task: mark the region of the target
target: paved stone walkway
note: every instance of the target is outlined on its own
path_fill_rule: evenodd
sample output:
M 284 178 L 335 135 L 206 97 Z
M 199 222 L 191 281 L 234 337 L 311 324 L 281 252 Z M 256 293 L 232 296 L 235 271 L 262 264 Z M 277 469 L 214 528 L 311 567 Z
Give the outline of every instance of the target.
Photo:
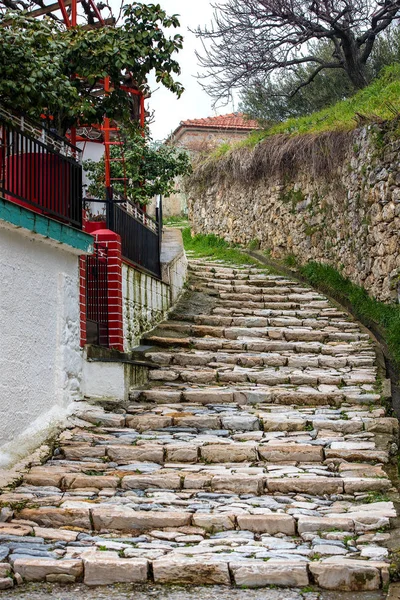
M 222 584 L 245 588 L 270 586 L 297 587 L 300 591 L 285 591 L 279 598 L 297 598 L 313 584 L 327 590 L 374 591 L 388 585 L 388 529 L 396 511 L 388 496 L 394 490 L 384 468 L 397 450 L 398 422 L 381 407 L 375 352 L 370 339 L 351 319 L 310 288 L 252 267 L 236 268 L 191 260 L 191 295 L 180 303 L 168 321 L 146 336 L 146 359 L 154 363 L 148 385 L 132 391 L 129 403 L 82 404 L 79 421 L 61 434 L 53 458 L 43 465 L 34 465 L 15 490 L 3 490 L 0 530 L 0 585 L 4 589 L 23 580 L 71 583 L 82 580 L 89 586 L 115 583 Z

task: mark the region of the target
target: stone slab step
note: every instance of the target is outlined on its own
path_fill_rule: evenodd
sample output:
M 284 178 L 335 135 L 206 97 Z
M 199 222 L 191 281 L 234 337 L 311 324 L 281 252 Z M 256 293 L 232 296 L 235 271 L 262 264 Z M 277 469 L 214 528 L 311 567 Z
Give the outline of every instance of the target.
M 186 352 L 168 351 L 150 351 L 145 354 L 146 360 L 160 366 L 172 366 L 176 365 L 188 367 L 193 366 L 199 366 L 210 367 L 218 364 L 220 368 L 225 366 L 236 365 L 243 367 L 259 367 L 264 366 L 279 367 L 284 366 L 300 368 L 345 369 L 353 369 L 359 367 L 374 367 L 375 357 L 373 353 L 345 354 L 332 356 L 323 354 L 299 354 L 293 349 L 288 351 L 274 352 L 226 352 L 220 351 L 210 352 L 198 350 L 191 350 Z
M 159 404 L 184 403 L 196 403 L 204 405 L 215 404 L 235 404 L 239 406 L 260 404 L 264 403 L 282 405 L 315 406 L 339 406 L 344 402 L 356 405 L 365 405 L 378 404 L 380 400 L 380 394 L 364 393 L 354 388 L 348 391 L 339 388 L 327 391 L 320 390 L 306 386 L 259 386 L 251 388 L 237 385 L 233 388 L 223 387 L 186 388 L 182 389 L 160 388 L 145 389 L 132 391 L 131 400 L 137 402 L 147 402 Z
M 376 384 L 375 351 L 368 336 L 347 314 L 331 305 L 324 296 L 305 285 L 251 266 L 238 267 L 202 260 L 190 263 L 191 287 L 204 302 L 205 312 L 187 295 L 164 322 L 145 337 L 152 346 L 145 358 L 154 364 L 146 384 L 130 391 L 130 401 L 82 404 L 74 427 L 61 433 L 53 457 L 43 465 L 33 465 L 15 489 L 4 490 L 0 497 L 0 586 L 12 587 L 14 579 L 67 583 L 82 581 L 89 586 L 118 583 L 215 584 L 249 587 L 281 586 L 305 588 L 313 584 L 325 589 L 351 592 L 376 590 L 388 584 L 390 525 L 396 515 L 394 489 L 385 469 L 398 444 L 398 421 L 387 416 Z
M 117 552 L 110 551 L 102 552 L 87 551 L 80 559 L 46 560 L 31 558 L 20 558 L 13 563 L 14 572 L 19 574 L 26 581 L 40 581 L 70 583 L 83 580 L 87 586 L 108 585 L 119 583 L 144 583 L 150 581 L 166 584 L 199 585 L 233 585 L 248 588 L 275 586 L 303 588 L 314 582 L 324 589 L 356 592 L 377 590 L 388 584 L 388 566 L 383 562 L 333 558 L 308 563 L 304 560 L 273 559 L 267 560 L 241 559 L 229 559 L 227 555 L 219 557 L 206 555 L 199 563 L 198 557 L 183 556 L 179 557 L 162 556 L 153 560 L 120 557 Z
M 37 472 L 27 476 L 25 482 L 34 485 L 40 485 L 38 477 L 42 477 L 42 485 L 54 486 L 60 489 L 99 489 L 146 490 L 151 488 L 164 490 L 207 489 L 216 492 L 231 492 L 239 494 L 251 494 L 258 495 L 269 492 L 286 494 L 292 492 L 301 494 L 306 493 L 316 495 L 388 491 L 392 486 L 387 477 L 360 477 L 358 472 L 348 478 L 346 470 L 336 474 L 319 470 L 318 465 L 313 469 L 308 466 L 308 472 L 301 469 L 301 463 L 296 470 L 294 461 L 288 461 L 292 468 L 283 468 L 279 472 L 277 464 L 272 472 L 265 473 L 263 468 L 247 467 L 240 472 L 240 464 L 216 470 L 206 464 L 200 471 L 195 465 L 167 463 L 164 467 L 150 474 L 142 473 L 139 466 L 132 472 L 121 471 L 113 475 L 89 475 L 78 473 L 58 472 L 46 473 L 47 479 L 43 480 L 43 473 Z M 352 463 L 347 463 L 352 475 Z

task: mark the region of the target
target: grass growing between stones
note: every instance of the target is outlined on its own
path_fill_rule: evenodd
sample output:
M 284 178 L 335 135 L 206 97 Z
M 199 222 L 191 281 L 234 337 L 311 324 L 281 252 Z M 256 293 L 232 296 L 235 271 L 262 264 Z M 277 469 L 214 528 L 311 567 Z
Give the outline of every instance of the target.
M 270 269 L 261 264 L 259 261 L 245 254 L 237 247 L 231 245 L 223 239 L 213 234 L 204 235 L 200 234 L 192 236 L 190 227 L 183 229 L 182 233 L 184 246 L 186 251 L 190 251 L 197 258 L 208 258 L 238 265 L 253 265 L 266 270 L 270 271 Z
M 400 306 L 396 304 L 387 304 L 370 297 L 365 289 L 351 282 L 332 267 L 321 263 L 310 262 L 305 265 L 297 268 L 301 275 L 312 285 L 341 302 L 349 303 L 356 317 L 361 319 L 365 322 L 378 325 L 387 344 L 389 351 L 397 365 L 400 366 Z

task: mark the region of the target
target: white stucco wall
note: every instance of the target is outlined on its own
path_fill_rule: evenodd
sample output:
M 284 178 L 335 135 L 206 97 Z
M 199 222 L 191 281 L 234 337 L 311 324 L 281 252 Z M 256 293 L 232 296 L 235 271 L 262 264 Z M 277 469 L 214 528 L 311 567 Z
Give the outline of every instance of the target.
M 57 426 L 68 413 L 73 400 L 80 397 L 80 384 L 82 365 L 82 357 L 79 342 L 80 329 L 78 283 L 78 256 L 63 245 L 54 245 L 22 229 L 9 229 L 0 221 L 0 459 L 0 466 L 4 466 L 25 455 L 39 444 L 52 428 Z

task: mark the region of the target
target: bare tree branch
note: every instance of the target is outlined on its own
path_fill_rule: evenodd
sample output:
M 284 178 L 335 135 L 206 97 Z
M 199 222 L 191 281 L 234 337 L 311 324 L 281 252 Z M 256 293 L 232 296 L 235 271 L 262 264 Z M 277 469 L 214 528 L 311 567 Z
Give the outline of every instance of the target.
M 235 89 L 246 89 L 255 81 L 266 77 L 280 70 L 302 64 L 315 64 L 315 76 L 324 69 L 342 69 L 357 90 L 368 84 L 366 64 L 378 35 L 400 17 L 400 0 L 232 0 L 226 2 L 213 4 L 213 20 L 210 26 L 196 29 L 194 33 L 203 41 L 203 51 L 197 55 L 203 71 L 199 78 L 203 86 L 216 102 L 231 95 Z M 325 61 L 308 50 L 311 43 L 322 40 L 329 41 L 333 48 L 331 60 Z M 301 86 L 311 83 L 312 79 Z

